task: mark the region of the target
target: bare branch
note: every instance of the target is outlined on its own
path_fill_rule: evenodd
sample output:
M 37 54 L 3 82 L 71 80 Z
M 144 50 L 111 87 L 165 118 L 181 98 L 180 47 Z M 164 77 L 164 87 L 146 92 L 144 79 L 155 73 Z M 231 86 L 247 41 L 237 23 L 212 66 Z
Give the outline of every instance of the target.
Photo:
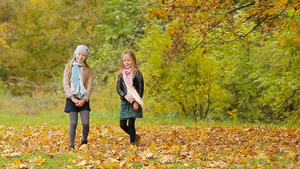
M 248 7 L 255 4 L 255 2 L 252 2 L 248 4 L 234 9 L 228 12 L 227 15 L 233 13 L 235 11 Z
M 270 17 L 266 16 L 264 19 L 257 24 L 247 33 L 241 36 L 239 36 L 236 38 L 230 41 L 225 42 L 228 43 L 229 43 L 241 38 L 245 38 L 247 36 L 252 32 L 264 22 Z
M 52 71 L 48 69 L 44 70 L 37 70 L 37 72 L 43 72 L 41 73 L 45 72 L 49 72 L 55 81 L 56 79 L 56 78 Z
M 204 43 L 205 39 L 206 41 L 206 36 L 204 36 L 204 38 L 195 46 L 191 49 L 184 53 L 184 55 L 189 55 L 190 54 L 196 49 L 203 43 Z
M 280 104 L 281 105 L 277 108 L 276 112 L 277 112 L 281 109 L 285 107 L 283 106 L 286 105 L 291 98 L 294 97 L 297 91 L 300 90 L 300 87 L 298 87 L 298 88 L 292 91 L 290 96 L 287 98 L 286 98 L 284 102 Z
M 10 77 L 9 80 L 16 80 L 21 82 L 17 83 L 18 85 L 23 86 L 31 86 L 38 87 L 38 84 L 32 81 L 30 81 L 26 79 L 18 77 Z
M 41 85 L 32 81 L 22 78 L 18 77 L 10 77 L 9 80 L 15 80 L 17 81 L 13 84 L 20 86 L 27 87 L 33 87 L 36 89 L 34 90 L 41 89 L 45 89 L 53 91 L 55 91 L 55 88 L 47 87 L 47 85 Z M 3 82 L 6 83 L 8 82 Z

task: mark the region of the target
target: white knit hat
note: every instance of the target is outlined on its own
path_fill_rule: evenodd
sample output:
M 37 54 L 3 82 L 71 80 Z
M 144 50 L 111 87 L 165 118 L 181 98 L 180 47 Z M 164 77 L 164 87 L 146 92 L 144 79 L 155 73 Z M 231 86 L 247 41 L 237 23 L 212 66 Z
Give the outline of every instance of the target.
M 89 50 L 87 46 L 83 45 L 78 45 L 75 51 L 74 50 L 74 55 L 75 57 L 78 52 L 82 52 L 86 54 L 86 55 L 88 59 L 89 54 Z

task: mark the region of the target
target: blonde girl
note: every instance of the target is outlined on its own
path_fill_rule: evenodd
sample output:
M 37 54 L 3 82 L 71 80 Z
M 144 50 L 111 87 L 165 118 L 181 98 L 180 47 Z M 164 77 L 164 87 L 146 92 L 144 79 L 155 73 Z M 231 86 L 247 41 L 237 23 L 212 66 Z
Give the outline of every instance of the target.
M 140 139 L 140 135 L 136 134 L 135 123 L 136 118 L 143 118 L 142 107 L 144 104 L 142 99 L 144 91 L 144 82 L 142 74 L 137 65 L 136 57 L 133 51 L 127 50 L 122 53 L 120 60 L 120 70 L 117 79 L 116 89 L 120 97 L 121 102 L 120 121 L 120 126 L 130 137 L 130 144 L 138 146 Z

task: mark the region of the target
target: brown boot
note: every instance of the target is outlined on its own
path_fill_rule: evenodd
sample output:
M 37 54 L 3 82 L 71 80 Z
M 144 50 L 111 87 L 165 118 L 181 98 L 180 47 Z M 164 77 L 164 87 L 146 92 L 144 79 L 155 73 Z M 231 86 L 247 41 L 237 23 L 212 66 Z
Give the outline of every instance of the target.
M 137 147 L 139 146 L 139 142 L 141 138 L 141 136 L 137 134 L 135 136 L 135 142 L 134 142 Z

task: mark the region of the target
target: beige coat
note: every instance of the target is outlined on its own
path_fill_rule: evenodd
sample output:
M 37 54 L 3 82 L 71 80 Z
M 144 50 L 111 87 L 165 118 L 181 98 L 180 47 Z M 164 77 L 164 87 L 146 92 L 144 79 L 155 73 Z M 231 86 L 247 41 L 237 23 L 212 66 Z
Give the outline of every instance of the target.
M 86 94 L 82 97 L 83 100 L 88 101 L 89 101 L 91 95 L 93 84 L 93 79 L 92 70 L 86 63 L 81 67 L 80 68 L 80 72 L 83 78 L 83 83 L 86 90 Z M 63 79 L 63 85 L 66 97 L 70 97 L 73 96 L 77 97 L 77 95 L 74 95 L 71 91 L 71 84 L 70 79 L 72 71 L 72 63 L 74 59 L 65 66 L 65 67 Z

